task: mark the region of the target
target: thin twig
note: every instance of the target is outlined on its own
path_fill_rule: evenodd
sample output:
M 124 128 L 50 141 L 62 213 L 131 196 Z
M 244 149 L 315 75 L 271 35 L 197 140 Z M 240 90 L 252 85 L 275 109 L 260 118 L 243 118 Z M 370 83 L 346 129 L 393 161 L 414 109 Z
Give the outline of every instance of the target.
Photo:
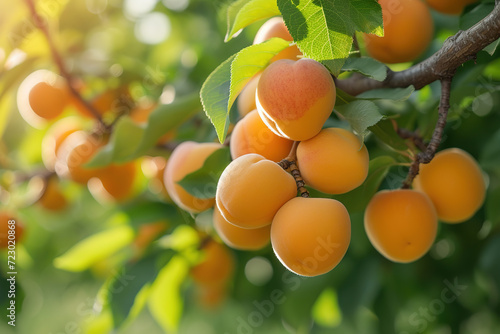
M 299 141 L 294 141 L 291 149 L 287 157 L 278 162 L 278 165 L 288 172 L 293 176 L 297 186 L 297 190 L 298 190 L 301 197 L 309 197 L 310 195 L 308 191 L 305 187 L 305 182 L 301 176 L 301 174 L 296 162 L 296 154 Z
M 403 139 L 407 139 L 411 140 L 414 145 L 421 151 L 426 151 L 427 147 L 422 137 L 416 132 L 403 128 L 398 127 L 396 122 L 394 120 L 393 124 L 398 135 Z

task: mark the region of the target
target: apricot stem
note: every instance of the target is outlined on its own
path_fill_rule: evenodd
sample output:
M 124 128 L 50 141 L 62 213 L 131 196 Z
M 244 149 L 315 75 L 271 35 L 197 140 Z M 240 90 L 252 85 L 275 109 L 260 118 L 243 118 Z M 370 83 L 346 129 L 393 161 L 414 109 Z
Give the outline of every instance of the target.
M 308 191 L 305 187 L 305 182 L 302 177 L 299 169 L 296 163 L 296 154 L 298 145 L 301 141 L 294 141 L 290 152 L 287 157 L 278 162 L 278 165 L 291 174 L 294 178 L 297 186 L 297 190 L 298 190 L 301 197 L 311 197 Z
M 438 111 L 439 116 L 430 142 L 427 146 L 425 150 L 417 154 L 410 167 L 407 177 L 403 183 L 401 189 L 409 189 L 415 177 L 418 175 L 421 163 L 427 164 L 432 160 L 440 144 L 446 123 L 449 107 L 451 83 L 452 77 L 441 78 L 441 94 L 440 103 Z
M 67 81 L 68 87 L 72 95 L 88 109 L 91 113 L 103 127 L 107 128 L 100 114 L 89 102 L 84 99 L 74 86 L 74 79 L 70 73 L 67 69 L 61 56 L 57 49 L 53 40 L 51 36 L 48 28 L 43 18 L 39 15 L 37 11 L 33 0 L 24 0 L 30 12 L 33 20 L 34 25 L 42 32 L 46 39 L 51 52 L 52 57 L 55 63 L 58 68 L 61 75 Z

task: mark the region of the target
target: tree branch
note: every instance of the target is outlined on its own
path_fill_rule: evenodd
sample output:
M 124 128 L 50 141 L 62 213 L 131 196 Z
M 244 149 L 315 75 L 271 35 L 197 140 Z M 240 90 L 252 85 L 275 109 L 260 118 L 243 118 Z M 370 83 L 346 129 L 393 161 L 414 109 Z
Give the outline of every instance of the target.
M 419 89 L 437 80 L 444 78 L 453 76 L 457 68 L 467 61 L 475 58 L 477 53 L 496 40 L 500 37 L 500 6 L 497 2 L 493 11 L 480 21 L 467 30 L 461 31 L 447 39 L 440 50 L 422 62 L 413 66 L 406 70 L 397 72 L 387 69 L 387 78 L 383 81 L 378 81 L 363 76 L 359 74 L 354 74 L 349 78 L 342 80 L 336 79 L 335 81 L 338 88 L 353 96 L 369 90 L 383 88 L 403 88 L 412 85 Z
M 301 174 L 296 162 L 296 153 L 299 141 L 294 141 L 292 147 L 288 156 L 277 163 L 278 165 L 291 174 L 294 178 L 297 186 L 297 190 L 299 191 L 301 197 L 309 197 L 310 195 L 308 191 L 305 187 L 305 182 L 301 176 Z

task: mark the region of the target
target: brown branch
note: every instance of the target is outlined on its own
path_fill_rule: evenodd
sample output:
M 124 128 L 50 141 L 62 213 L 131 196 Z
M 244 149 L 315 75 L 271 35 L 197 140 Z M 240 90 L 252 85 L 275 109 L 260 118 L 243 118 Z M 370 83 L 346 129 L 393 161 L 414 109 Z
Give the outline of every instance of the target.
M 411 140 L 414 145 L 421 151 L 425 151 L 427 148 L 427 146 L 424 141 L 422 137 L 416 132 L 403 128 L 398 127 L 397 123 L 393 120 L 393 124 L 397 134 L 403 139 L 407 139 Z
M 25 0 L 26 3 L 30 11 L 33 21 L 34 25 L 43 33 L 46 39 L 51 52 L 52 57 L 62 77 L 64 77 L 68 84 L 68 87 L 72 95 L 81 103 L 85 106 L 98 121 L 103 127 L 108 128 L 104 123 L 100 114 L 88 101 L 84 99 L 74 86 L 74 80 L 71 74 L 67 69 L 61 56 L 57 49 L 53 40 L 50 34 L 49 30 L 42 17 L 38 13 L 34 4 L 34 0 Z
M 497 2 L 493 11 L 480 21 L 470 28 L 464 31 L 460 31 L 446 40 L 440 50 L 422 62 L 413 66 L 406 70 L 397 72 L 387 69 L 387 78 L 383 81 L 378 81 L 363 76 L 359 74 L 354 74 L 348 78 L 343 80 L 335 79 L 338 88 L 352 95 L 357 95 L 365 91 L 382 88 L 402 88 L 413 85 L 417 90 L 435 81 L 443 78 L 452 77 L 457 69 L 464 63 L 469 60 L 475 59 L 477 53 L 496 40 L 500 37 L 500 6 Z
M 277 164 L 285 170 L 289 172 L 294 178 L 297 186 L 297 190 L 298 190 L 301 197 L 309 197 L 310 195 L 308 191 L 305 187 L 305 181 L 302 179 L 301 174 L 296 162 L 296 153 L 299 142 L 295 140 L 290 151 L 287 157 L 283 159 L 279 162 Z
M 402 189 L 409 189 L 415 177 L 418 175 L 421 163 L 427 164 L 432 160 L 440 144 L 446 123 L 449 107 L 451 84 L 452 78 L 450 77 L 441 80 L 441 95 L 438 113 L 439 113 L 438 119 L 430 142 L 424 151 L 417 154 L 413 162 L 410 167 L 407 177 L 402 185 Z

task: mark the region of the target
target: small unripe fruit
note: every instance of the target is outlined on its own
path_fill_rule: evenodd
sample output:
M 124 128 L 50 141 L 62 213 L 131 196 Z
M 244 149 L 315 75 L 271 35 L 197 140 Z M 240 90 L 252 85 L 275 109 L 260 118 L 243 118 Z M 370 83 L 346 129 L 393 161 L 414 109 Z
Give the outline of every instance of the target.
M 234 271 L 234 267 L 235 265 L 233 256 L 227 247 L 211 239 L 202 249 L 203 253 L 204 253 L 201 262 L 194 266 L 191 270 L 191 275 L 194 281 L 200 285 L 205 286 L 223 286 L 228 282 Z

